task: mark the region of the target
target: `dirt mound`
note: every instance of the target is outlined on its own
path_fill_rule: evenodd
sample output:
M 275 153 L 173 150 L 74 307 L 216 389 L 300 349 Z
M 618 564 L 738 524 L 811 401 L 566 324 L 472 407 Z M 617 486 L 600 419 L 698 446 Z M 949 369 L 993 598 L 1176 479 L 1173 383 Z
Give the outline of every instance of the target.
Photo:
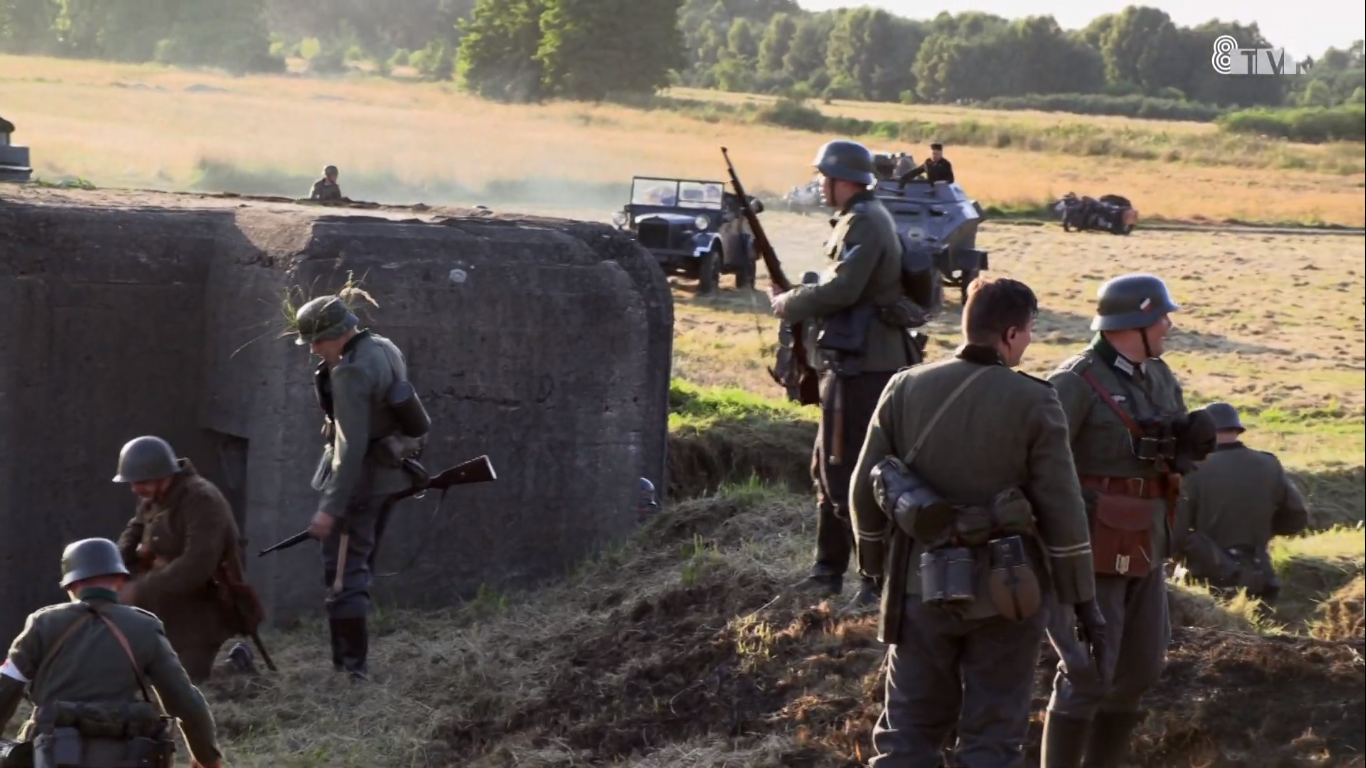
M 1361 641 L 1366 635 L 1366 630 L 1363 626 L 1363 602 L 1366 597 L 1366 580 L 1359 574 L 1354 580 L 1336 592 L 1319 606 L 1317 623 L 1314 629 L 1314 635 L 1322 639 L 1333 640 L 1354 640 Z

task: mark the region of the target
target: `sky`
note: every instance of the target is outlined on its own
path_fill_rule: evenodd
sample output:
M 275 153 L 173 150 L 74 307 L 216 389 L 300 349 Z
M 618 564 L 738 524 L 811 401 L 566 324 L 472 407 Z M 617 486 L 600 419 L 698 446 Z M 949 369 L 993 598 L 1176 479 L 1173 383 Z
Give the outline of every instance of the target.
M 1366 37 L 1366 6 L 1356 6 L 1345 0 L 1320 0 L 1308 7 L 1284 0 L 1189 0 L 1185 2 L 1124 0 L 962 0 L 798 0 L 799 5 L 807 10 L 820 11 L 841 7 L 876 6 L 908 18 L 929 19 L 944 11 L 955 15 L 970 11 L 981 11 L 1008 18 L 1051 14 L 1063 28 L 1072 29 L 1084 27 L 1097 16 L 1121 11 L 1125 6 L 1138 4 L 1161 8 L 1180 26 L 1194 26 L 1214 18 L 1246 24 L 1257 23 L 1264 37 L 1276 46 L 1284 48 L 1296 59 L 1306 56 L 1318 57 L 1329 47 L 1346 48 L 1352 41 Z

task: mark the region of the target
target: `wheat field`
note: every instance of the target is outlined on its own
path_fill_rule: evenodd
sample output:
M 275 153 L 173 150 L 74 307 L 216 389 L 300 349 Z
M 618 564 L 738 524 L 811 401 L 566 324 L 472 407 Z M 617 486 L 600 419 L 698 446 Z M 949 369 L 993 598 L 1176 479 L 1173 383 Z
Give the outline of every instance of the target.
M 453 86 L 358 77 L 322 79 L 292 75 L 235 77 L 211 72 L 69 60 L 0 56 L 0 109 L 20 127 L 14 141 L 31 147 L 36 175 L 45 180 L 83 178 L 100 187 L 192 188 L 204 160 L 259 173 L 312 174 L 329 162 L 342 167 L 343 180 L 384 175 L 416 187 L 452 182 L 468 187 L 529 178 L 620 185 L 636 174 L 725 178 L 719 147 L 728 146 L 748 188 L 780 193 L 809 179 L 811 157 L 828 136 L 767 126 L 701 120 L 666 111 L 568 103 L 523 106 L 494 104 L 457 92 Z M 1365 176 L 1198 166 L 958 146 L 951 153 L 959 183 L 983 205 L 1026 206 L 1072 191 L 1082 194 L 1120 193 L 1133 200 L 1141 215 L 1174 219 L 1324 222 L 1355 226 L 1366 224 Z M 898 105 L 866 105 L 859 108 L 892 115 Z M 1113 120 L 1077 116 L 1079 122 Z M 428 203 L 467 201 L 424 199 Z

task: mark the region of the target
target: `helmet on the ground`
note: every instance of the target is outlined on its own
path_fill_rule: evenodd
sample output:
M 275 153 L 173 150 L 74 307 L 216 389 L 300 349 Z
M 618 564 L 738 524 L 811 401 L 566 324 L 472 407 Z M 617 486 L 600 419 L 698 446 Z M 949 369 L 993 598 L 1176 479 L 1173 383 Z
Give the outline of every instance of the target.
M 295 326 L 298 336 L 295 344 L 302 345 L 338 338 L 358 325 L 358 318 L 339 296 L 332 295 L 315 298 L 306 303 L 295 312 Z
M 1102 285 L 1098 291 L 1097 310 L 1090 327 L 1095 331 L 1110 331 L 1148 328 L 1154 324 L 1162 315 L 1179 310 L 1179 306 L 1173 301 L 1164 282 L 1158 277 L 1147 274 L 1130 274 L 1115 278 Z
M 128 442 L 121 449 L 118 464 L 118 472 L 112 481 L 116 483 L 134 483 L 161 479 L 178 473 L 180 469 L 178 459 L 169 443 L 159 437 L 151 436 L 142 436 Z
M 63 589 L 75 582 L 101 576 L 116 575 L 129 575 L 118 547 L 113 541 L 102 538 L 90 538 L 72 543 L 65 548 L 62 558 L 62 577 L 60 585 Z
M 1246 429 L 1241 422 L 1237 410 L 1231 404 L 1224 402 L 1218 402 L 1207 405 L 1204 409 L 1214 422 L 1215 429 L 1219 431 L 1233 431 L 1242 432 Z
M 831 178 L 868 186 L 875 183 L 873 156 L 863 144 L 848 140 L 834 140 L 822 145 L 812 165 L 823 175 Z

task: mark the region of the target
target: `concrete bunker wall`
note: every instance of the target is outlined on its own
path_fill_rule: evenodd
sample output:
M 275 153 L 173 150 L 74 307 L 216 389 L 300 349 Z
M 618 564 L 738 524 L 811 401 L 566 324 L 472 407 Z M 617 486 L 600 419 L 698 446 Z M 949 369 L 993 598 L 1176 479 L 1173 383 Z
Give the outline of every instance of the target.
M 353 273 L 380 305 L 369 309 L 369 324 L 401 345 L 435 426 L 422 463 L 433 471 L 486 452 L 500 475 L 497 483 L 453 489 L 438 510 L 437 494 L 402 503 L 386 535 L 376 592 L 390 604 L 439 605 L 480 588 L 525 585 L 556 574 L 633 527 L 638 476 L 663 489 L 673 308 L 664 276 L 643 251 L 606 226 L 541 219 L 453 217 L 439 222 L 318 214 L 307 209 L 117 209 L 0 203 L 0 613 L 0 636 L 13 637 L 28 610 L 63 599 L 56 587 L 58 557 L 65 542 L 88 536 L 116 537 L 134 508 L 126 488 L 110 482 L 121 443 L 139 434 L 161 434 L 227 493 L 248 542 L 249 574 L 277 623 L 317 609 L 324 590 L 314 544 L 256 559 L 255 551 L 302 528 L 316 506 L 309 484 L 321 447 L 320 415 L 311 390 L 312 358 L 301 348 L 279 339 L 285 288 L 299 285 L 310 295 L 334 291 Z

